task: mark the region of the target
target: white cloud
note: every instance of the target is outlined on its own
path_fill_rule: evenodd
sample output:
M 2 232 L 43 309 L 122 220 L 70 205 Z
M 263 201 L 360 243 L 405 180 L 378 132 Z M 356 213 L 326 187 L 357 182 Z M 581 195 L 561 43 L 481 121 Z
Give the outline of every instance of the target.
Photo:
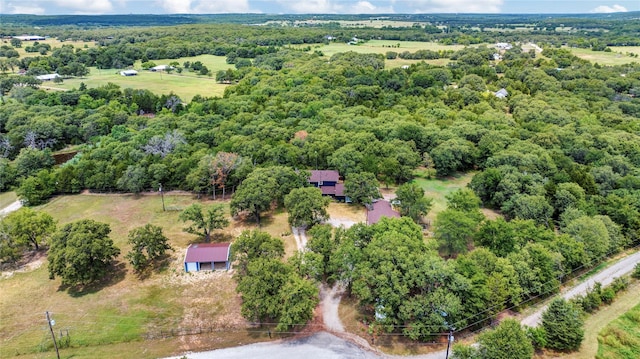
M 78 14 L 100 14 L 107 13 L 113 10 L 113 6 L 110 0 L 55 0 L 54 2 L 56 6 L 71 10 Z
M 248 0 L 159 0 L 158 3 L 167 13 L 198 13 L 202 14 L 223 13 L 246 13 L 251 11 Z
M 393 13 L 394 11 L 392 6 L 384 7 L 379 7 L 372 4 L 371 2 L 363 0 L 351 4 L 347 1 L 333 0 L 278 0 L 277 2 L 285 8 L 284 12 L 319 14 L 345 13 L 360 14 L 385 13 Z
M 166 12 L 171 14 L 178 13 L 191 13 L 191 6 L 192 0 L 159 0 L 158 5 L 163 8 Z
M 602 5 L 595 8 L 590 11 L 592 13 L 610 13 L 621 12 L 625 12 L 629 11 L 623 6 L 617 4 L 612 6 Z
M 407 5 L 414 9 L 415 12 L 420 13 L 500 13 L 505 0 L 416 0 L 414 1 L 407 1 Z
M 194 8 L 194 13 L 244 13 L 251 12 L 248 0 L 223 0 L 211 1 L 201 0 Z
M 19 5 L 10 2 L 6 4 L 6 8 L 0 8 L 0 13 L 18 14 L 22 14 L 41 15 L 45 14 L 45 9 L 41 7 L 34 3 L 26 3 L 21 1 Z

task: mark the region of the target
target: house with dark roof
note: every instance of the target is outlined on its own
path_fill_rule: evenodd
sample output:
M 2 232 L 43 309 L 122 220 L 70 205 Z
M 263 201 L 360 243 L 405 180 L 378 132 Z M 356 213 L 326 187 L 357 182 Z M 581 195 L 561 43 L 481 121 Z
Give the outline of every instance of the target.
M 185 272 L 195 272 L 203 270 L 229 270 L 230 266 L 230 243 L 197 243 L 195 244 L 191 244 L 187 249 L 184 261 Z
M 339 201 L 352 202 L 349 198 L 344 195 L 344 184 L 339 182 L 339 172 L 335 170 L 312 170 L 310 172 L 309 183 L 322 191 L 322 195 L 330 196 Z
M 393 209 L 391 204 L 389 201 L 380 199 L 374 202 L 369 206 L 367 208 L 367 224 L 370 225 L 377 223 L 382 217 L 395 218 L 399 218 L 401 217 L 399 213 Z
M 316 187 L 331 186 L 335 186 L 339 181 L 339 172 L 335 170 L 312 170 L 310 172 L 309 183 Z

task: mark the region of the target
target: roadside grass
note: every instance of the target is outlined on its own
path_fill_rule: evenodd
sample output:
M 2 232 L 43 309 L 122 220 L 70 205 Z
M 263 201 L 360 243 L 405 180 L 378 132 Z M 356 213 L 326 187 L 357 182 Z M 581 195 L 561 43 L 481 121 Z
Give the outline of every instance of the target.
M 73 78 L 65 79 L 63 83 L 44 83 L 41 87 L 46 88 L 66 90 L 77 88 L 83 83 L 89 88 L 93 88 L 102 86 L 112 83 L 124 88 L 141 89 L 147 89 L 157 95 L 168 94 L 172 92 L 181 98 L 183 101 L 188 102 L 197 94 L 208 97 L 222 97 L 227 84 L 220 84 L 215 81 L 215 74 L 211 77 L 205 76 L 198 76 L 186 73 L 180 74 L 173 72 L 169 74 L 162 72 L 139 71 L 137 76 L 124 76 L 120 75 L 120 70 L 112 69 L 101 70 L 91 66 L 90 74 L 82 78 Z
M 101 195 L 87 194 L 57 197 L 37 209 L 51 214 L 61 224 L 87 218 L 110 224 L 112 231 L 110 235 L 121 252 L 113 275 L 104 282 L 82 290 L 62 287 L 59 277 L 50 281 L 45 257 L 29 264 L 34 269 L 2 275 L 0 282 L 0 358 L 22 355 L 27 358 L 51 358 L 53 347 L 44 314 L 46 310 L 54 314 L 56 337 L 69 331 L 72 347 L 61 350 L 64 358 L 152 358 L 177 354 L 189 350 L 201 350 L 245 344 L 269 339 L 265 333 L 257 332 L 240 315 L 240 299 L 235 290 L 233 271 L 185 273 L 183 269 L 183 257 L 188 244 L 198 241 L 197 237 L 181 231 L 185 224 L 178 220 L 179 210 L 197 201 L 206 205 L 214 202 L 210 200 L 196 200 L 193 196 L 166 193 L 165 206 L 174 210 L 162 211 L 161 198 L 157 195 Z M 147 223 L 159 225 L 175 250 L 164 268 L 142 280 L 132 270 L 124 258 L 130 247 L 127 243 L 128 231 Z M 292 236 L 280 236 L 288 230 L 286 213 L 276 211 L 266 217 L 260 229 L 282 238 L 289 255 L 296 247 Z M 231 225 L 217 234 L 217 240 L 232 240 L 245 229 L 258 228 L 251 220 L 241 221 L 232 220 Z M 175 333 L 180 329 L 192 331 L 202 329 L 203 335 L 174 335 L 167 339 L 146 339 L 149 335 L 159 338 L 158 332 Z M 215 201 L 223 204 L 228 211 L 228 201 Z
M 574 48 L 568 48 L 574 55 L 580 58 L 594 63 L 598 63 L 602 65 L 623 65 L 633 63 L 633 62 L 640 63 L 640 59 L 626 55 L 626 52 L 640 53 L 639 47 L 631 47 L 627 49 L 626 47 L 616 47 L 612 52 L 596 51 L 591 51 L 590 49 Z
M 570 353 L 561 353 L 546 351 L 535 356 L 542 359 L 552 358 L 585 359 L 596 358 L 600 359 L 629 358 L 637 358 L 638 355 L 627 355 L 627 349 L 632 350 L 626 345 L 632 342 L 627 340 L 632 333 L 636 333 L 634 339 L 637 344 L 640 333 L 638 323 L 640 319 L 640 299 L 637 294 L 640 289 L 640 281 L 632 281 L 629 287 L 624 291 L 619 293 L 610 305 L 604 305 L 595 313 L 587 316 L 585 320 L 585 336 L 579 351 Z M 630 318 L 635 318 L 635 325 L 629 328 Z M 632 310 L 628 317 L 624 317 L 626 312 Z M 635 352 L 640 353 L 635 346 Z M 618 319 L 612 322 L 614 318 Z
M 598 349 L 596 357 L 600 359 L 636 358 L 640 357 L 640 303 L 633 308 L 610 323 L 598 333 Z
M 15 192 L 11 191 L 12 192 L 4 192 L 0 193 L 0 209 L 2 209 L 6 207 L 17 200 L 17 196 Z

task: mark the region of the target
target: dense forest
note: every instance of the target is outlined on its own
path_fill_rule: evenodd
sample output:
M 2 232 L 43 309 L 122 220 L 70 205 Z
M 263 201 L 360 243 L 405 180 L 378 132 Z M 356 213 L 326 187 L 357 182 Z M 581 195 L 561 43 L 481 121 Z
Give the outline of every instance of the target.
M 385 332 L 398 332 L 416 340 L 429 340 L 435 332 L 480 327 L 505 308 L 520 308 L 533 299 L 555 293 L 565 278 L 597 264 L 605 257 L 640 242 L 640 63 L 604 67 L 578 58 L 558 44 L 573 43 L 637 44 L 640 26 L 625 21 L 597 20 L 588 17 L 536 19 L 537 27 L 590 26 L 609 29 L 608 33 L 539 31 L 506 33 L 464 31 L 468 23 L 506 23 L 509 17 L 457 18 L 456 31 L 434 33 L 421 26 L 404 29 L 347 29 L 336 26 L 292 28 L 205 24 L 142 28 L 52 28 L 51 35 L 97 40 L 100 46 L 84 49 L 60 48 L 17 60 L 14 66 L 36 75 L 76 64 L 106 68 L 125 68 L 135 61 L 209 54 L 225 56 L 229 62 L 251 59 L 248 65 L 232 70 L 234 83 L 220 99 L 203 94 L 186 103 L 172 93 L 162 95 L 110 85 L 50 93 L 14 75 L 1 78 L 4 95 L 0 109 L 0 191 L 15 189 L 27 205 L 39 205 L 54 195 L 77 193 L 85 189 L 101 192 L 139 192 L 160 187 L 216 196 L 224 190 L 244 194 L 250 183 L 261 183 L 270 197 L 257 213 L 270 211 L 272 202 L 279 206 L 290 189 L 304 185 L 295 177 L 296 170 L 336 169 L 348 180 L 365 172 L 382 183 L 401 185 L 413 179 L 416 168 L 442 178 L 458 172 L 475 172 L 469 188 L 455 192 L 433 226 L 433 236 L 425 240 L 422 229 L 409 218 L 384 220 L 373 226 L 357 225 L 348 230 L 332 231 L 320 225 L 312 229 L 309 246 L 322 268 L 306 277 L 345 283 L 372 319 L 376 318 Z M 515 44 L 495 61 L 496 48 L 483 45 L 434 55 L 451 59 L 447 66 L 434 66 L 423 62 L 402 68 L 385 69 L 385 55 L 346 52 L 327 57 L 286 47 L 291 44 L 324 43 L 328 34 L 343 42 L 352 37 L 423 41 L 445 40 L 464 45 L 501 40 Z M 524 39 L 539 40 L 544 52 L 524 51 L 515 43 Z M 411 21 L 453 23 L 444 17 L 407 17 Z M 480 211 L 482 206 L 499 212 L 499 219 L 487 220 Z M 56 161 L 60 149 L 76 155 L 68 162 Z M 233 166 L 226 168 L 220 154 L 234 154 Z M 251 211 L 251 205 L 237 205 L 236 212 Z M 506 99 L 494 94 L 506 88 Z M 19 19 L 22 24 L 45 20 Z M 230 205 L 242 202 L 236 196 Z

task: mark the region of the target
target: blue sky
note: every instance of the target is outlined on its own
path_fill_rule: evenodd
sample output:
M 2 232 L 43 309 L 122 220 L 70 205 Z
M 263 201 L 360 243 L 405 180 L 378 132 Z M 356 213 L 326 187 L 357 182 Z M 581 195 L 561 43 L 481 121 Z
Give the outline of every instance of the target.
M 571 13 L 603 13 L 633 11 L 640 11 L 640 0 L 538 0 L 534 1 L 524 0 L 343 0 L 0 0 L 0 14 L 11 14 L 15 13 L 47 15 L 68 14 L 164 14 L 187 13 L 282 13 L 290 14 L 307 13 L 356 14 L 401 13 Z

